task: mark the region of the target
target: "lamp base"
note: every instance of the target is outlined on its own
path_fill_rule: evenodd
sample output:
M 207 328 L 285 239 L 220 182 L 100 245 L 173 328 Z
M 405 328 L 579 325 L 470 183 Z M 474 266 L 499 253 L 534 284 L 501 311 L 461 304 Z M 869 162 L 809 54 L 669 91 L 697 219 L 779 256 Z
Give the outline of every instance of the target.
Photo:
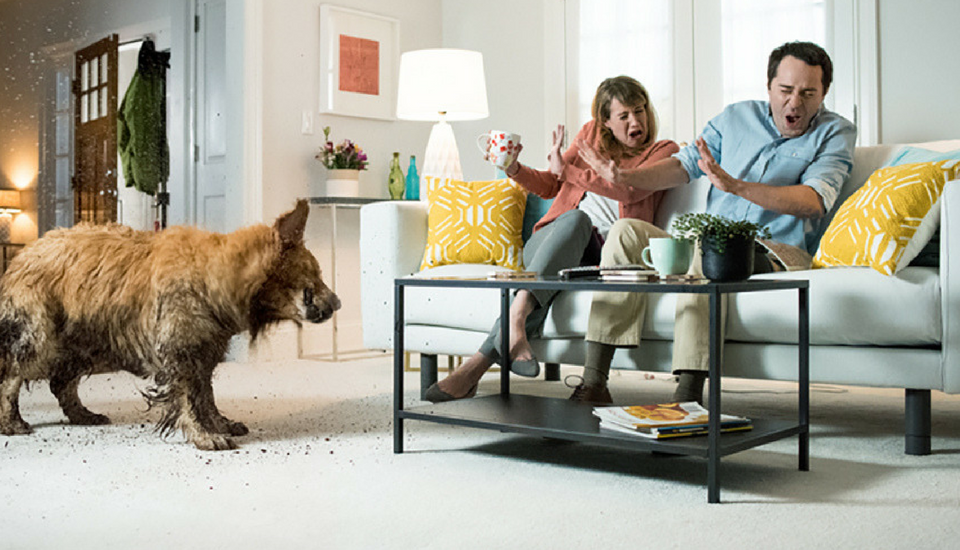
M 426 176 L 431 176 L 443 178 L 463 179 L 463 174 L 459 158 L 459 154 L 454 134 L 451 126 L 442 119 L 433 126 L 426 148 L 420 182 L 420 200 L 427 201 Z

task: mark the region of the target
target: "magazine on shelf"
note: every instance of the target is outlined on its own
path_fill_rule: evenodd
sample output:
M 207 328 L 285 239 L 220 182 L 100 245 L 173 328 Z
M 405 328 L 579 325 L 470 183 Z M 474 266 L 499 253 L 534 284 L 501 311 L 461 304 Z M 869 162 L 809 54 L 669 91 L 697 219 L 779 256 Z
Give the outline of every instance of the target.
M 663 438 L 708 434 L 709 412 L 696 402 L 684 402 L 648 405 L 594 407 L 593 414 L 599 418 L 601 427 L 651 438 Z M 744 417 L 729 415 L 721 415 L 721 432 L 741 431 L 752 429 L 752 422 Z
M 629 428 L 618 424 L 609 423 L 601 420 L 600 427 L 610 430 L 653 439 L 664 439 L 682 437 L 705 435 L 709 434 L 709 427 L 705 424 L 701 425 L 642 429 Z M 744 423 L 729 424 L 721 422 L 721 433 L 726 433 L 751 430 L 753 426 L 748 420 Z

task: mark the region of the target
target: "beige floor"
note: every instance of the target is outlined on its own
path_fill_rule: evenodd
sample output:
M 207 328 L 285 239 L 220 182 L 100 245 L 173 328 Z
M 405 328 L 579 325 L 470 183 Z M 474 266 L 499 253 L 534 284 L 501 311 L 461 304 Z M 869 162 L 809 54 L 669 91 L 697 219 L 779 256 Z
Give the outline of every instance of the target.
M 960 529 L 960 397 L 934 393 L 934 455 L 906 457 L 902 449 L 902 392 L 819 386 L 813 389 L 811 472 L 796 471 L 796 441 L 782 441 L 725 458 L 722 469 L 723 505 L 706 504 L 705 462 L 695 458 L 673 458 L 411 421 L 407 422 L 406 454 L 393 455 L 391 419 L 392 374 L 390 357 L 339 363 L 296 361 L 267 364 L 226 364 L 217 371 L 216 390 L 222 410 L 252 428 L 236 452 L 200 452 L 175 437 L 164 441 L 150 430 L 157 411 L 148 411 L 138 392 L 147 384 L 126 375 L 96 375 L 81 386 L 87 406 L 114 419 L 110 427 L 75 427 L 66 425 L 44 383 L 22 396 L 23 417 L 37 429 L 31 436 L 0 437 L 0 548 L 632 548 L 949 548 L 956 544 Z M 725 383 L 724 410 L 749 416 L 793 414 L 794 385 L 730 380 Z M 646 378 L 640 373 L 615 373 L 611 385 L 620 402 L 647 402 L 668 399 L 674 385 L 665 377 Z M 564 396 L 570 392 L 559 383 L 517 379 L 514 391 Z M 418 372 L 407 373 L 407 402 L 416 403 Z M 481 383 L 481 394 L 498 390 L 496 375 Z

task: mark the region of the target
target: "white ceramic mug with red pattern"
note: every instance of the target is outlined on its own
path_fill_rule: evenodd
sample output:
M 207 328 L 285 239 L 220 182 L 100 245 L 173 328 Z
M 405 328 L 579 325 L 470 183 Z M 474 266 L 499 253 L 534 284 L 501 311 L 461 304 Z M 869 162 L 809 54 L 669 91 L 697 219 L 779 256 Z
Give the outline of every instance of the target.
M 490 131 L 489 133 L 478 136 L 477 140 L 477 144 L 481 151 L 490 162 L 499 168 L 504 170 L 508 167 L 516 160 L 518 155 L 521 136 L 517 134 L 501 131 Z

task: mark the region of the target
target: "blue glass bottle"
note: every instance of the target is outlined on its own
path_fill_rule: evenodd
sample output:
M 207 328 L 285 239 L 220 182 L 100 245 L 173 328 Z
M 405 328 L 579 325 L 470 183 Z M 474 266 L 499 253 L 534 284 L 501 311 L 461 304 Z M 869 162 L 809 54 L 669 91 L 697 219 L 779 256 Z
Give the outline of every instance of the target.
M 405 198 L 408 200 L 419 200 L 419 191 L 420 183 L 416 165 L 416 159 L 414 155 L 410 155 L 410 163 L 406 177 L 406 183 Z

